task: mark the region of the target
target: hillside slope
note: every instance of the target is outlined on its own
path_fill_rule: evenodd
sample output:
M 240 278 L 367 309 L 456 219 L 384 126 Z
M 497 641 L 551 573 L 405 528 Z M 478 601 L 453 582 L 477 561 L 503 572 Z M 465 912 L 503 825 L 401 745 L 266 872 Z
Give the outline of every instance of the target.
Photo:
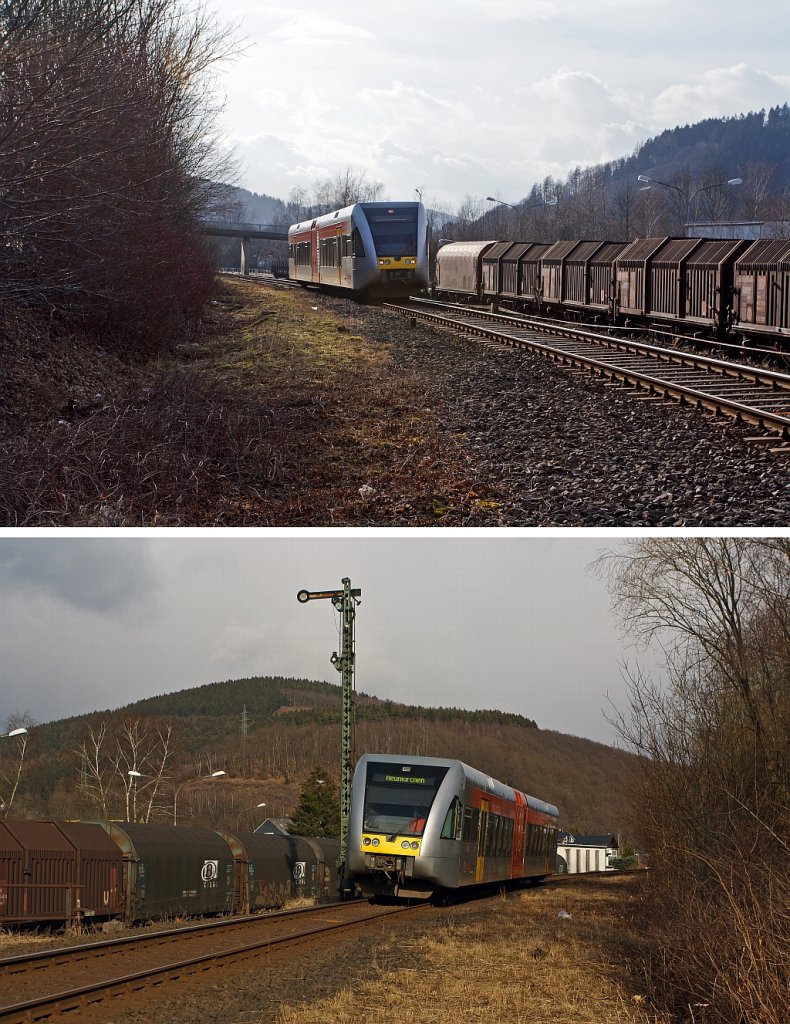
M 232 826 L 264 816 L 257 808 L 263 802 L 272 816 L 288 815 L 296 804 L 304 780 L 317 765 L 337 784 L 340 740 L 340 687 L 306 680 L 263 677 L 215 683 L 139 701 L 122 708 L 42 725 L 31 731 L 23 779 L 13 812 L 38 817 L 124 816 L 129 767 L 142 773 L 136 781 L 138 816 L 143 813 L 151 820 L 171 821 L 176 787 L 184 789 L 178 800 L 178 821 Z M 578 831 L 604 832 L 626 827 L 624 786 L 634 759 L 624 752 L 585 739 L 539 729 L 531 719 L 510 713 L 449 708 L 416 708 L 359 694 L 356 711 L 355 752 L 378 752 L 459 758 L 518 788 L 559 805 L 564 827 Z M 205 786 L 194 782 L 222 769 L 227 774 Z M 163 750 L 169 753 L 162 768 Z

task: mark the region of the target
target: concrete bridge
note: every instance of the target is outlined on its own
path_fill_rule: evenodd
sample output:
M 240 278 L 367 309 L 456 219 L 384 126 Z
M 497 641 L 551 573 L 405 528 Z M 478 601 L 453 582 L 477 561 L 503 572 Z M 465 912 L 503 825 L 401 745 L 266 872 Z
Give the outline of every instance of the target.
M 241 245 L 241 273 L 246 277 L 249 273 L 249 242 L 253 239 L 262 239 L 287 241 L 288 237 L 287 226 L 270 224 L 256 224 L 217 219 L 203 221 L 203 234 L 218 237 L 235 237 L 240 239 Z

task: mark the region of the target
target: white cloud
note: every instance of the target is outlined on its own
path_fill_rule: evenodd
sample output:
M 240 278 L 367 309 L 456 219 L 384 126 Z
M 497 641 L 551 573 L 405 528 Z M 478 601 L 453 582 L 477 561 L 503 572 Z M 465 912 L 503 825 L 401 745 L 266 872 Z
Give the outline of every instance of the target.
M 694 82 L 674 84 L 660 92 L 652 101 L 651 109 L 654 122 L 667 127 L 712 117 L 733 115 L 782 104 L 787 101 L 790 90 L 790 77 L 769 74 L 741 63 L 729 68 L 714 68 L 701 74 Z
M 609 0 L 591 4 L 578 0 L 434 0 L 429 4 L 406 3 L 393 8 L 350 0 L 342 5 L 342 17 L 333 17 L 318 0 L 294 0 L 289 7 L 252 0 L 234 0 L 253 45 L 229 70 L 226 122 L 230 136 L 244 140 L 245 186 L 285 198 L 293 185 L 307 187 L 349 165 L 365 168 L 372 179 L 383 181 L 389 197 L 411 195 L 416 184 L 445 205 L 457 205 L 467 193 L 521 196 L 548 174 L 562 177 L 574 166 L 628 155 L 636 144 L 673 126 L 713 115 L 731 115 L 783 102 L 790 93 L 784 42 L 790 33 L 790 7 L 754 0 L 748 9 L 735 0 L 655 1 L 649 6 L 625 9 Z

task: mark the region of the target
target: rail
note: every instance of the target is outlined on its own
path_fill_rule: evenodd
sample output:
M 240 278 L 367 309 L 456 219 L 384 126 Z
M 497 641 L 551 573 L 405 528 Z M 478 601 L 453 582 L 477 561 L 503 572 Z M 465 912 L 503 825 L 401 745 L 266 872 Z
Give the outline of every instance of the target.
M 417 299 L 407 306 L 385 303 L 384 308 L 397 314 L 478 337 L 502 346 L 536 352 L 563 364 L 585 369 L 621 382 L 635 385 L 648 396 L 667 397 L 751 424 L 767 432 L 768 440 L 790 439 L 790 375 L 774 371 L 606 335 L 565 325 L 536 323 L 528 318 Z M 790 452 L 790 446 L 771 449 L 776 452 Z

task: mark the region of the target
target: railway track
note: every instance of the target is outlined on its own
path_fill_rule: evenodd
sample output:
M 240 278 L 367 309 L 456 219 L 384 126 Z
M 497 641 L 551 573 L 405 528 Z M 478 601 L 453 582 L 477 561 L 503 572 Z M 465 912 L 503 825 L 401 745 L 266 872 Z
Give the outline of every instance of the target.
M 91 1008 L 103 1013 L 107 1002 L 190 975 L 206 973 L 272 949 L 311 941 L 328 933 L 338 933 L 388 915 L 416 911 L 419 907 L 379 906 L 358 901 L 261 916 L 217 921 L 155 933 L 149 933 L 0 960 L 0 1023 L 55 1020 L 68 1013 L 72 1020 L 83 1020 Z
M 668 398 L 706 410 L 716 416 L 725 416 L 753 425 L 764 433 L 750 441 L 768 444 L 772 452 L 790 454 L 790 431 L 790 374 L 740 364 L 598 333 L 564 324 L 533 324 L 524 316 L 491 312 L 413 297 L 408 305 L 386 303 L 383 308 L 391 312 L 438 327 L 470 335 L 490 346 L 535 352 L 562 364 L 608 378 L 619 385 L 630 385 L 642 399 Z

